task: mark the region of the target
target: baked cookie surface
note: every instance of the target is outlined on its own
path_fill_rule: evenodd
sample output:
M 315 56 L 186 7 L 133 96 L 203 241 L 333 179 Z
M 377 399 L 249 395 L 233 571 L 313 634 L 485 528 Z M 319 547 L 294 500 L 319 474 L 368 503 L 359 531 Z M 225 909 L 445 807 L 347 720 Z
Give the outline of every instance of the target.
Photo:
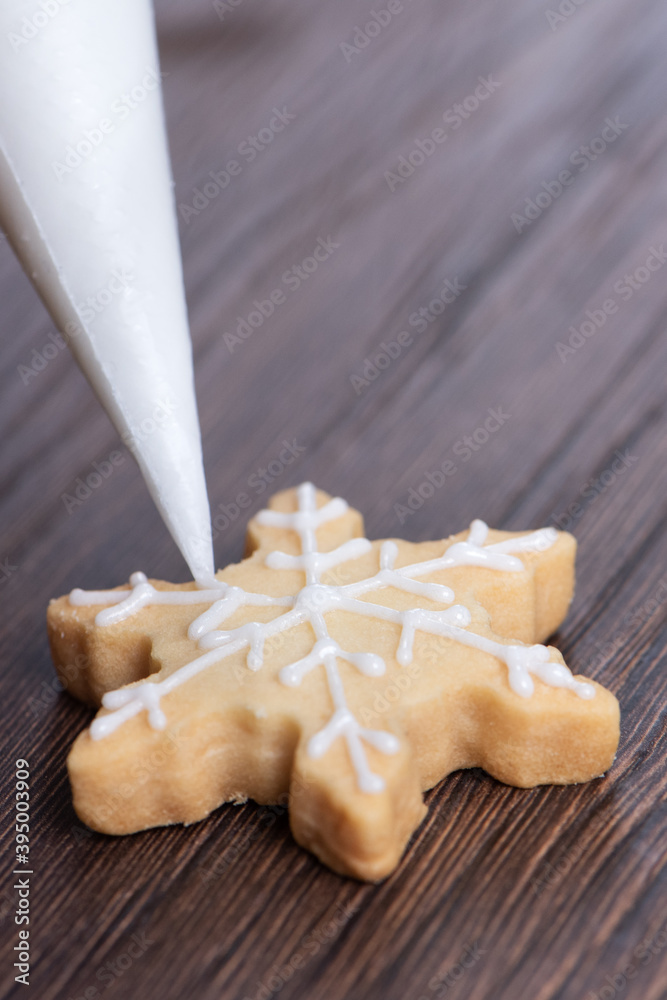
M 199 821 L 225 801 L 275 803 L 289 795 L 290 824 L 296 840 L 339 873 L 367 880 L 383 879 L 397 866 L 407 841 L 425 814 L 422 793 L 455 769 L 479 766 L 501 781 L 522 787 L 581 782 L 603 774 L 613 761 L 619 738 L 619 708 L 615 697 L 595 682 L 573 677 L 556 649 L 539 645 L 562 623 L 573 595 L 575 542 L 571 535 L 549 529 L 527 533 L 498 532 L 475 520 L 468 531 L 437 542 L 367 541 L 359 513 L 307 483 L 276 495 L 248 525 L 246 560 L 217 573 L 219 589 L 202 591 L 193 583 L 177 586 L 134 574 L 129 588 L 95 592 L 77 591 L 51 602 L 47 616 L 55 668 L 72 694 L 102 708 L 91 727 L 76 739 L 68 761 L 76 811 L 93 829 L 112 834 L 130 833 L 155 826 Z

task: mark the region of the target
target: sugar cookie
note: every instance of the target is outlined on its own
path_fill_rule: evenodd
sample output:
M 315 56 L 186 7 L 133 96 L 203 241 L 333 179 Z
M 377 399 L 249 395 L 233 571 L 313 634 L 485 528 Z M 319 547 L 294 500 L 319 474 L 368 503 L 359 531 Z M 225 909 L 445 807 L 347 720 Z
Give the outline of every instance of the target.
M 386 877 L 397 866 L 407 841 L 425 814 L 422 793 L 455 769 L 478 766 L 503 782 L 523 787 L 582 782 L 602 774 L 613 761 L 620 733 L 617 699 L 597 683 L 573 677 L 556 648 L 540 645 L 562 622 L 573 594 L 575 542 L 571 535 L 549 528 L 524 534 L 494 531 L 477 519 L 466 532 L 437 542 L 367 541 L 358 512 L 308 484 L 280 493 L 248 525 L 248 558 L 217 573 L 217 588 L 202 591 L 193 583 L 175 586 L 134 573 L 128 587 L 98 592 L 76 591 L 51 603 L 47 616 L 54 663 L 73 695 L 103 707 L 90 727 L 76 739 L 68 761 L 76 811 L 94 830 L 120 835 L 159 825 L 199 821 L 225 801 L 275 803 L 289 792 L 291 828 L 297 841 L 339 873 L 373 881 Z M 73 678 L 66 667 L 78 658 L 88 666 Z

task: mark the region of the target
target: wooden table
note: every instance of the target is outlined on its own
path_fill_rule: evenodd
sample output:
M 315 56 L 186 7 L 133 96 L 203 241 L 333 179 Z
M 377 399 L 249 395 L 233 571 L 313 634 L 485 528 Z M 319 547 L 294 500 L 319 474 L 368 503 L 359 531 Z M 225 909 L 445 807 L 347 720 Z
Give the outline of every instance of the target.
M 364 511 L 369 537 L 438 538 L 466 527 L 473 515 L 512 530 L 552 523 L 572 529 L 579 542 L 577 595 L 556 641 L 574 670 L 599 679 L 621 699 L 622 735 L 619 756 L 607 777 L 579 787 L 511 789 L 476 771 L 455 773 L 428 795 L 429 811 L 397 872 L 379 887 L 338 878 L 293 843 L 285 816 L 252 805 L 222 807 L 204 823 L 114 839 L 88 832 L 73 812 L 65 767 L 67 750 L 92 713 L 55 689 L 43 621 L 48 599 L 74 587 L 117 586 L 137 567 L 168 580 L 187 575 L 135 468 L 67 352 L 58 352 L 35 377 L 21 378 L 54 329 L 5 242 L 0 245 L 3 392 L 2 595 L 3 599 L 2 768 L 4 872 L 0 889 L 5 996 L 226 1000 L 320 1000 L 458 997 L 470 1000 L 667 997 L 664 609 L 667 605 L 665 378 L 667 359 L 665 55 L 667 7 L 658 0 L 597 0 L 556 3 L 412 0 L 376 3 L 236 0 L 215 5 L 159 0 L 158 21 L 209 487 L 216 516 L 242 492 L 253 498 L 243 516 L 219 517 L 215 552 L 220 566 L 241 557 L 245 517 L 263 506 L 259 480 L 268 467 L 276 490 L 309 479 Z M 34 807 L 31 994 L 13 983 L 12 811 L 15 758 L 29 759 Z M 84 503 L 68 509 L 61 496 L 117 449 L 125 458 Z M 400 507 L 445 459 L 454 459 L 458 473 L 409 516 Z M 245 340 L 235 340 L 238 323 L 279 287 L 286 298 Z M 315 270 L 295 271 L 321 240 L 330 248 Z M 487 441 L 480 432 L 490 408 L 506 415 Z M 284 439 L 301 449 L 292 464 L 279 463 Z M 242 168 L 224 181 L 230 159 Z

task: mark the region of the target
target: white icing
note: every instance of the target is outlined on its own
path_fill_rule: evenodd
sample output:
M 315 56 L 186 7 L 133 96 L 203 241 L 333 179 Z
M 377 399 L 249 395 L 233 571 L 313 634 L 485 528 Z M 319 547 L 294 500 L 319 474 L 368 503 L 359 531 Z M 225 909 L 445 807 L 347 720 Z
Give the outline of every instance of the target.
M 97 614 L 95 621 L 102 626 L 124 620 L 150 604 L 211 604 L 189 625 L 188 634 L 205 652 L 160 682 L 149 681 L 104 695 L 103 706 L 111 711 L 92 722 L 91 737 L 98 740 L 114 731 L 128 719 L 145 709 L 151 726 L 162 729 L 167 721 L 160 705 L 161 698 L 197 674 L 242 649 L 247 649 L 247 666 L 256 671 L 263 666 L 265 640 L 297 625 L 309 623 L 316 638 L 309 655 L 280 669 L 279 680 L 288 687 L 298 687 L 311 671 L 323 666 L 334 711 L 327 724 L 309 740 L 308 753 L 315 758 L 324 754 L 338 737 L 345 740 L 361 791 L 372 793 L 384 789 L 384 780 L 370 769 L 364 743 L 388 755 L 398 752 L 399 742 L 392 733 L 364 728 L 349 709 L 337 661 L 347 661 L 366 677 L 380 677 L 387 669 L 382 658 L 374 653 L 345 651 L 329 634 L 325 614 L 340 610 L 393 623 L 401 628 L 395 659 L 403 667 L 412 662 L 414 641 L 418 632 L 446 637 L 496 657 L 507 665 L 509 686 L 520 697 L 530 697 L 535 689 L 531 673 L 550 686 L 567 688 L 582 698 L 594 697 L 594 686 L 575 680 L 566 665 L 550 661 L 550 650 L 542 645 L 524 646 L 504 644 L 466 630 L 472 621 L 468 608 L 454 603 L 455 593 L 446 585 L 414 579 L 462 564 L 513 573 L 525 569 L 515 552 L 543 551 L 555 542 L 558 533 L 549 528 L 484 546 L 489 528 L 480 520 L 472 521 L 467 540 L 449 545 L 442 556 L 395 569 L 398 547 L 394 541 L 385 541 L 380 548 L 379 569 L 373 576 L 349 584 L 333 585 L 321 582 L 321 574 L 345 562 L 363 556 L 372 548 L 368 539 L 353 539 L 326 553 L 319 553 L 316 532 L 320 526 L 344 514 L 348 505 L 338 497 L 317 510 L 315 488 L 307 482 L 298 488 L 298 510 L 292 514 L 265 510 L 256 516 L 260 524 L 295 531 L 300 539 L 301 555 L 271 551 L 264 562 L 272 569 L 302 570 L 307 582 L 295 596 L 271 597 L 218 582 L 215 589 L 194 591 L 157 591 L 140 572 L 131 576 L 131 590 L 87 592 L 73 590 L 69 600 L 76 605 L 115 604 Z M 359 598 L 387 586 L 450 607 L 431 611 L 420 607 L 401 611 Z M 227 631 L 218 627 L 239 608 L 253 606 L 278 606 L 287 609 L 267 623 L 250 622 Z
M 6 97 L 0 104 L 0 221 L 22 265 L 125 443 L 134 452 L 154 501 L 198 582 L 210 585 L 214 572 L 210 517 L 203 465 L 171 174 L 165 132 L 153 13 L 150 0 L 49 0 L 49 4 L 20 0 L 2 0 L 0 7 L 0 92 Z
M 69 595 L 70 603 L 75 606 L 87 606 L 103 603 L 116 605 L 115 607 L 99 612 L 95 620 L 96 625 L 105 626 L 123 621 L 137 613 L 143 607 L 160 604 L 201 604 L 218 598 L 222 585 L 220 584 L 214 589 L 201 589 L 188 592 L 182 591 L 159 591 L 152 586 L 143 572 L 136 572 L 129 578 L 132 590 L 86 591 L 76 588 Z

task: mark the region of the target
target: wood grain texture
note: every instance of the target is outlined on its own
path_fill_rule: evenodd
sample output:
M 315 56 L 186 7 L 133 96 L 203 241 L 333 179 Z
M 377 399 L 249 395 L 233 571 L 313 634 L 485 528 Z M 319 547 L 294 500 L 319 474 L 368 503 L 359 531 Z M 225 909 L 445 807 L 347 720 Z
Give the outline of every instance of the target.
M 285 814 L 250 805 L 221 808 L 204 823 L 114 839 L 87 832 L 73 813 L 65 769 L 67 750 L 91 713 L 54 689 L 43 620 L 48 599 L 73 587 L 114 586 L 139 567 L 164 579 L 185 579 L 185 569 L 128 457 L 91 497 L 68 515 L 61 496 L 120 444 L 70 357 L 63 351 L 25 385 L 19 374 L 54 329 L 4 241 L 0 241 L 3 478 L 1 558 L 14 568 L 3 581 L 2 774 L 1 994 L 20 995 L 11 967 L 15 934 L 11 869 L 13 762 L 20 755 L 31 761 L 33 802 L 32 995 L 47 1000 L 85 996 L 218 1000 L 279 996 L 285 1000 L 429 1000 L 442 996 L 481 1000 L 577 1000 L 614 996 L 658 1000 L 667 996 L 665 665 L 667 438 L 665 431 L 667 267 L 618 290 L 667 238 L 664 179 L 667 171 L 666 67 L 667 9 L 659 0 L 590 0 L 550 29 L 547 1 L 404 0 L 402 12 L 347 63 L 340 46 L 369 18 L 372 3 L 243 0 L 220 18 L 211 4 L 158 0 L 158 22 L 177 201 L 184 206 L 280 108 L 296 117 L 181 231 L 211 503 L 215 514 L 245 491 L 257 511 L 265 501 L 251 477 L 276 459 L 285 437 L 305 450 L 275 478 L 275 489 L 310 479 L 364 511 L 369 537 L 441 538 L 478 516 L 511 530 L 569 519 L 580 544 L 576 601 L 556 641 L 575 672 L 591 675 L 617 694 L 623 711 L 621 750 L 609 776 L 585 786 L 521 790 L 505 787 L 480 772 L 455 773 L 428 796 L 429 810 L 398 871 L 378 888 L 338 878 L 292 843 Z M 223 339 L 314 247 L 319 237 L 341 244 L 245 342 L 230 352 Z M 384 177 L 489 75 L 500 84 L 393 193 Z M 401 524 L 395 507 L 448 457 L 457 463 L 457 475 Z M 400 357 L 357 393 L 350 377 L 404 329 L 415 335 Z M 568 168 L 573 181 L 519 234 L 510 217 Z M 562 362 L 556 348 L 609 298 L 619 307 Z M 466 288 L 420 333 L 409 315 L 432 302 L 446 279 Z M 502 427 L 465 460 L 457 444 L 481 426 L 490 407 L 509 414 Z M 245 520 L 240 516 L 217 531 L 218 565 L 240 558 Z M 600 135 L 607 117 L 620 123 L 618 136 L 584 168 L 570 157 Z M 143 939 L 144 953 L 126 963 L 133 934 Z

